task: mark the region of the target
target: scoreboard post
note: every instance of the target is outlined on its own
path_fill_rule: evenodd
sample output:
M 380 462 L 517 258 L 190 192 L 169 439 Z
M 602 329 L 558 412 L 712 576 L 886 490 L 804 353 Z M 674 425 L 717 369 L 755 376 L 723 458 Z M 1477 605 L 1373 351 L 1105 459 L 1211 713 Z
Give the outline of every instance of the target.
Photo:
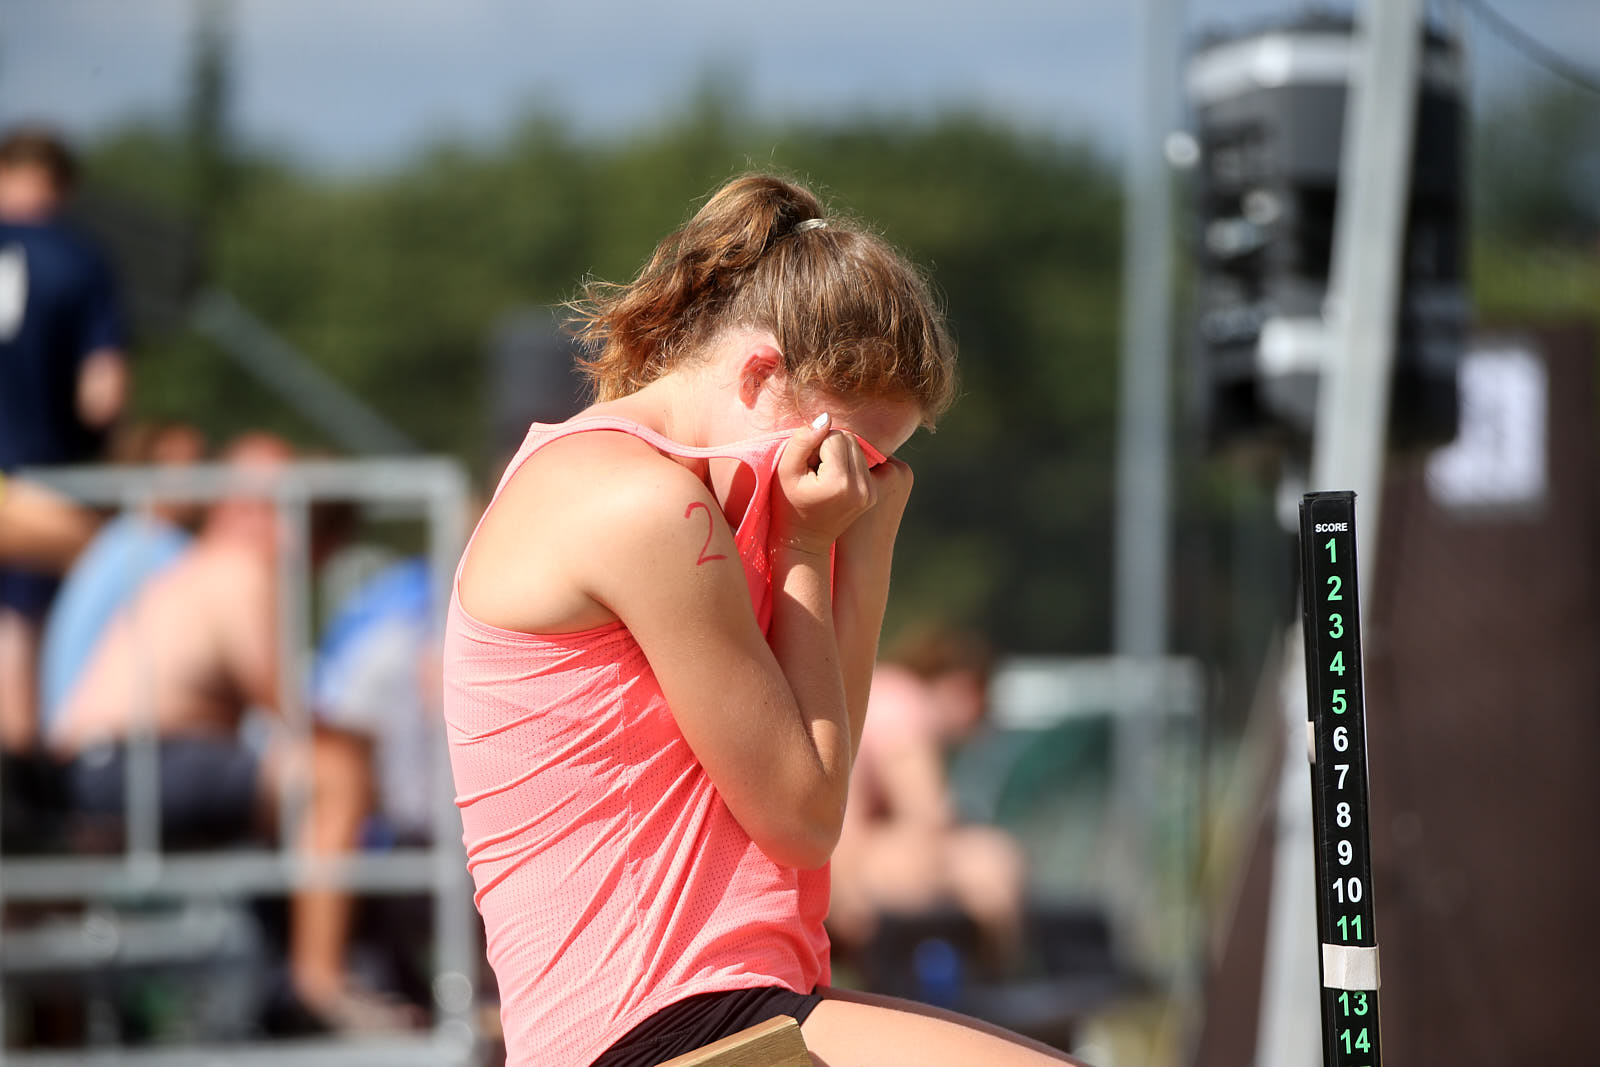
M 1360 602 L 1357 579 L 1354 492 L 1324 492 L 1304 495 L 1300 507 L 1301 595 L 1309 718 L 1307 726 L 1312 788 L 1324 1067 L 1380 1067 L 1378 953 L 1372 887 Z

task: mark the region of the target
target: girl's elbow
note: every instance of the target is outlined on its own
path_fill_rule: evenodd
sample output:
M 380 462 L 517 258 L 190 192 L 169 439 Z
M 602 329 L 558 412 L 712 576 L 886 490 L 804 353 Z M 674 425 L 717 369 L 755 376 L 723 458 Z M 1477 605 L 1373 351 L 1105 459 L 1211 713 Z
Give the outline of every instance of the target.
M 839 839 L 843 822 L 842 811 L 836 817 L 830 814 L 819 814 L 808 817 L 798 815 L 781 827 L 776 827 L 756 843 L 768 857 L 778 864 L 802 870 L 814 870 L 827 864 Z

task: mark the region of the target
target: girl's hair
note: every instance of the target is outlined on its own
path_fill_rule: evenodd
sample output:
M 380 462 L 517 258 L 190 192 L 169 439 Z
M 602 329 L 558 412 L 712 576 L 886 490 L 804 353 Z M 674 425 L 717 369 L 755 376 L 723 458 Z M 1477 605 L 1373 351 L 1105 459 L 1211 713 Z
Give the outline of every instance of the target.
M 681 228 L 662 241 L 636 279 L 624 286 L 591 280 L 573 306 L 575 331 L 590 353 L 579 361 L 601 401 L 628 395 L 659 377 L 722 330 L 737 325 L 771 330 L 783 353 L 786 373 L 793 387 L 815 387 L 842 398 L 890 398 L 914 401 L 929 426 L 949 405 L 955 389 L 954 348 L 933 295 L 922 274 L 879 237 L 847 219 L 829 215 L 808 189 L 771 175 L 749 174 L 729 181 Z

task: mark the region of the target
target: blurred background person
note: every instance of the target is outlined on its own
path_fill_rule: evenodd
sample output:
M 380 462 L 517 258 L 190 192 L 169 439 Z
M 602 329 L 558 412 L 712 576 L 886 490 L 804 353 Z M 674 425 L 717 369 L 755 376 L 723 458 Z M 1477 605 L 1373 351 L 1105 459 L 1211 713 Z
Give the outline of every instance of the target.
M 0 138 L 0 473 L 24 466 L 85 461 L 99 454 L 106 433 L 123 408 L 127 388 L 124 332 L 112 272 L 97 247 L 57 217 L 77 177 L 74 157 L 61 140 L 43 128 L 21 127 Z M 55 589 L 55 579 L 32 571 L 0 568 L 0 742 L 13 749 L 27 749 L 37 742 L 35 667 L 40 625 Z
M 177 560 L 189 545 L 199 509 L 188 503 L 156 500 L 147 507 L 121 514 L 105 523 L 66 575 L 45 623 L 39 655 L 39 718 L 47 735 L 72 683 L 79 677 L 106 626 L 152 577 Z M 204 459 L 207 446 L 203 433 L 186 423 L 146 421 L 120 432 L 112 451 L 117 462 L 182 467 Z
M 989 644 L 976 634 L 940 628 L 910 633 L 875 669 L 841 837 L 833 858 L 829 930 L 842 945 L 859 949 L 871 938 L 881 913 L 914 914 L 954 905 L 978 924 L 994 965 L 1001 967 L 1014 963 L 1019 946 L 1025 871 L 1021 848 L 1004 830 L 961 822 L 946 774 L 947 758 L 984 722 L 993 657 Z
M 67 569 L 89 543 L 96 531 L 97 519 L 93 512 L 50 490 L 28 481 L 0 473 L 0 568 L 11 566 L 31 573 L 58 574 Z
M 428 781 L 435 762 L 428 695 L 439 683 L 439 650 L 433 628 L 431 578 L 426 561 L 418 556 L 395 559 L 358 583 L 334 611 L 317 649 L 311 703 L 318 722 L 364 739 L 370 744 L 376 776 L 375 807 L 363 834 L 364 843 L 375 846 L 419 842 L 430 837 L 434 794 L 418 785 Z
M 319 724 L 313 727 L 309 752 L 296 752 L 280 742 L 261 752 L 241 741 L 238 727 L 248 710 L 280 710 L 277 592 L 279 540 L 272 501 L 247 488 L 211 508 L 200 534 L 166 569 L 155 575 L 106 628 L 79 678 L 70 685 L 49 739 L 52 750 L 68 762 L 68 791 L 77 813 L 92 817 L 123 813 L 127 737 L 147 715 L 159 737 L 162 835 L 168 846 L 218 844 L 273 827 L 280 792 L 298 759 L 306 770 L 309 800 L 300 846 L 317 857 L 351 850 L 371 805 L 371 774 L 365 740 Z M 350 920 L 350 897 L 339 891 L 309 887 L 297 891 L 291 906 L 289 976 L 294 994 L 320 1025 L 351 1029 L 386 1028 L 405 1018 L 346 982 L 343 954 Z M 292 458 L 292 449 L 278 438 L 254 433 L 232 444 L 224 456 L 245 477 L 269 478 L 274 467 Z M 324 555 L 341 533 L 338 515 L 313 509 L 312 563 Z

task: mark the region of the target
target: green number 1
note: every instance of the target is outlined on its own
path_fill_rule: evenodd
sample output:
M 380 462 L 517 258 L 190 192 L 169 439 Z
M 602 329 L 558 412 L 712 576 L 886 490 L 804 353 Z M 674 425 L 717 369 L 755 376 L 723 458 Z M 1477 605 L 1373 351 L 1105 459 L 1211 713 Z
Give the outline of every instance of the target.
M 1336 550 L 1336 539 L 1330 538 L 1325 545 L 1330 555 L 1330 563 L 1337 563 Z

